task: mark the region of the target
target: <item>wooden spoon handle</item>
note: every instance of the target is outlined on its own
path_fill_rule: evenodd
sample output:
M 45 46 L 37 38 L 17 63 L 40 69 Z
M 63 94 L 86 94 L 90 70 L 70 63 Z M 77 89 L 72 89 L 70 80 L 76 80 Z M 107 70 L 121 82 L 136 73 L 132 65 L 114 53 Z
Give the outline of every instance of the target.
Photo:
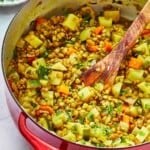
M 106 84 L 110 86 L 112 85 L 119 69 L 121 61 L 125 56 L 130 48 L 134 45 L 136 40 L 143 30 L 145 26 L 150 20 L 150 0 L 148 0 L 144 7 L 141 11 L 140 13 L 131 25 L 127 31 L 123 38 L 119 43 L 111 52 L 111 53 L 98 62 L 89 69 L 83 73 L 82 78 L 85 85 L 91 85 L 95 83 L 98 79 L 102 81 Z
M 124 53 L 124 51 L 128 51 L 135 43 L 136 40 L 143 30 L 145 26 L 150 20 L 150 0 L 147 1 L 147 2 L 139 14 L 129 28 L 121 41 L 115 49 L 118 51 L 120 50 L 120 51 Z

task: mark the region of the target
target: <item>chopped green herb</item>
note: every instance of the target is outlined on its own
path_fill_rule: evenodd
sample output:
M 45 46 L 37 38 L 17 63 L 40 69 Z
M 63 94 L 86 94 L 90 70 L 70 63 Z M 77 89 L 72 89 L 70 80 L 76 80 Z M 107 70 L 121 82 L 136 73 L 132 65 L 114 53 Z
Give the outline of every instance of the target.
M 38 72 L 39 78 L 44 79 L 46 79 L 48 74 L 48 68 L 44 67 L 45 66 L 40 66 L 38 70 Z
M 49 54 L 48 50 L 47 52 L 46 50 L 43 54 L 42 52 L 42 57 L 47 58 Z
M 65 43 L 66 44 L 72 44 L 72 46 L 75 42 L 70 40 L 66 40 Z

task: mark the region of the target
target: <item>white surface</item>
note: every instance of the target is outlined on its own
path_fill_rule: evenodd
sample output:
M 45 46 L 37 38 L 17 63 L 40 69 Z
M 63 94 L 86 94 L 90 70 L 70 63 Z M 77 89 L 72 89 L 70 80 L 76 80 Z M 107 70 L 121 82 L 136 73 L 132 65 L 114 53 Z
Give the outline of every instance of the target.
M 3 84 L 4 83 L 3 78 L 1 67 L 1 60 L 0 63 L 0 150 L 30 150 L 29 146 L 22 136 L 21 135 L 13 122 L 7 107 L 6 101 L 4 93 Z M 5 7 L 0 7 L 0 51 L 1 49 L 3 40 L 5 33 L 9 24 L 13 17 L 22 6 L 23 5 L 18 5 L 20 6 L 11 7 L 3 8 Z M 1 51 L 0 52 L 1 54 Z
M 3 2 L 0 1 L 0 6 L 11 6 L 18 5 L 27 1 L 28 0 L 3 0 Z

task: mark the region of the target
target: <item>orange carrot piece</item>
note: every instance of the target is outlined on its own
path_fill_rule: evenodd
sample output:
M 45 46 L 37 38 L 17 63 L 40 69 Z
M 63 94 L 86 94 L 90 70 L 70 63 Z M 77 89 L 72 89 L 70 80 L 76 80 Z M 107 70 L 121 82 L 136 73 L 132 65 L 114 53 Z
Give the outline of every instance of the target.
M 104 28 L 103 26 L 98 26 L 100 27 L 96 27 L 93 32 L 97 35 L 101 34 Z
M 129 61 L 129 62 L 128 66 L 135 69 L 139 69 L 142 65 L 143 64 L 141 60 L 137 58 L 131 57 Z
M 40 17 L 36 19 L 36 30 L 40 30 L 41 26 L 41 24 L 43 24 L 47 22 L 47 20 L 46 19 L 41 17 L 40 19 Z
M 142 36 L 149 36 L 150 34 L 150 29 L 144 29 L 142 33 Z
M 88 44 L 87 46 L 87 50 L 91 52 L 97 52 L 98 50 L 98 49 L 97 45 L 92 44 Z
M 107 41 L 105 41 L 105 46 L 104 46 L 106 51 L 109 52 L 112 50 L 112 43 Z
M 10 88 L 12 89 L 12 80 L 10 79 L 8 79 L 8 83 Z
M 130 123 L 130 116 L 126 115 L 123 115 L 122 117 L 122 121 L 128 124 Z
M 66 53 L 66 55 L 70 56 L 72 54 L 77 52 L 77 50 L 75 48 L 71 47 L 69 47 Z
M 69 87 L 63 84 L 61 86 L 60 84 L 57 88 L 57 91 L 60 93 L 67 95 L 69 95 Z
M 41 115 L 42 113 L 47 112 L 51 115 L 51 114 L 55 113 L 54 112 L 53 108 L 47 105 L 41 105 L 43 106 L 39 106 L 41 107 L 37 109 L 35 113 L 37 117 Z
M 38 25 L 39 25 L 48 21 L 44 18 L 40 17 L 36 19 L 37 26 Z
M 128 111 L 129 106 L 125 104 L 122 106 L 122 112 L 127 113 Z
M 27 59 L 28 63 L 32 63 L 32 61 L 36 59 L 36 56 L 29 56 L 31 57 L 27 57 Z

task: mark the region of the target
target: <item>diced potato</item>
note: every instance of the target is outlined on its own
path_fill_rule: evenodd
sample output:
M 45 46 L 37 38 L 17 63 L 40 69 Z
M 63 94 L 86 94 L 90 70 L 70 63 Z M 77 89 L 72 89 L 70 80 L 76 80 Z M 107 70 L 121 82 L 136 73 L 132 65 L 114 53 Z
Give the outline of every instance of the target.
M 93 108 L 87 115 L 87 119 L 92 120 L 95 118 L 98 118 L 100 115 L 99 110 L 98 112 L 97 108 Z
M 30 102 L 28 101 L 24 101 L 22 104 L 23 107 L 27 109 L 28 107 L 31 111 L 33 108 Z
M 120 41 L 122 37 L 122 35 L 118 33 L 114 32 L 112 34 L 112 41 L 116 42 L 115 43 Z
M 132 69 L 131 67 L 129 70 L 126 78 L 131 81 L 142 81 L 143 80 L 144 70 Z
M 144 60 L 144 65 L 143 63 L 144 67 L 149 67 L 150 65 L 150 56 L 146 56 Z
M 69 58 L 69 63 L 73 65 L 78 64 L 78 58 L 77 54 L 74 53 L 70 55 Z
M 115 83 L 112 87 L 112 92 L 115 97 L 117 97 L 121 94 L 120 93 L 123 83 L 122 82 L 119 82 Z
M 99 82 L 100 83 L 96 83 L 94 86 L 95 89 L 100 92 L 103 91 L 104 87 L 104 84 Z
M 27 91 L 26 89 L 26 94 L 28 97 L 32 97 L 37 95 L 37 93 L 36 89 L 28 89 Z M 31 99 L 30 101 L 32 101 Z
M 142 43 L 132 49 L 135 50 L 133 51 L 144 54 L 149 55 L 149 50 L 148 45 L 145 41 L 145 43 Z
M 40 66 L 44 66 L 45 68 L 46 64 L 45 59 L 43 58 L 37 58 L 39 59 L 35 59 L 32 63 L 33 66 L 38 69 Z
M 150 74 L 146 76 L 145 80 L 146 82 L 150 82 Z
M 51 69 L 62 71 L 67 71 L 67 68 L 60 62 L 59 62 L 55 63 L 55 64 L 51 66 Z
M 144 141 L 148 135 L 149 134 L 149 130 L 145 127 L 143 126 L 138 132 L 136 136 L 136 137 L 140 142 L 144 142 Z
M 137 58 L 142 61 L 143 65 L 144 63 L 144 58 L 145 60 L 144 56 L 139 54 Z
M 50 72 L 48 76 L 50 80 L 50 83 L 53 85 L 60 85 L 63 79 L 63 73 L 59 71 L 54 71 Z
M 23 48 L 25 44 L 25 41 L 21 38 L 17 43 L 16 47 L 17 46 L 19 48 Z
M 94 114 L 95 117 L 98 117 L 100 113 L 99 112 L 97 109 L 98 108 L 93 108 L 90 112 Z
M 122 100 L 128 104 L 132 106 L 136 101 L 136 98 L 128 97 L 123 97 Z M 125 91 L 128 93 L 132 93 L 132 91 L 129 92 Z
M 69 130 L 75 130 L 73 131 L 77 133 L 76 134 L 83 136 L 83 130 L 84 126 L 81 124 L 77 122 L 78 123 L 72 122 L 68 122 L 66 126 Z
M 95 28 L 92 27 L 90 27 L 85 29 L 80 33 L 80 37 L 79 37 L 81 41 L 84 41 L 88 39 L 89 38 L 90 38 L 92 30 Z
M 139 129 L 136 125 L 132 131 L 132 134 L 136 135 L 140 129 Z
M 143 109 L 145 112 L 150 112 L 150 98 L 142 98 L 141 101 Z
M 70 29 L 71 30 L 75 30 L 79 27 L 80 23 L 80 19 L 75 15 L 73 14 L 69 14 L 62 24 L 64 26 Z
M 10 79 L 14 82 L 19 81 L 20 77 L 18 73 L 16 71 L 14 72 L 9 75 L 9 79 Z
M 27 80 L 27 88 L 36 88 L 40 87 L 40 84 L 39 80 Z
M 112 25 L 112 18 L 106 18 L 101 16 L 99 17 L 98 18 L 99 24 L 102 26 L 107 27 L 111 27 Z
M 54 92 L 52 91 L 42 91 L 41 93 L 43 98 L 46 100 L 49 105 L 53 106 L 53 101 L 54 103 L 53 99 L 54 101 Z
M 120 11 L 118 10 L 105 10 L 104 13 L 104 17 L 107 18 L 111 18 L 114 22 L 118 22 L 120 18 Z
M 48 129 L 49 125 L 48 127 L 48 123 L 45 117 L 44 119 L 43 117 L 41 118 L 40 116 L 38 123 L 44 127 L 46 129 Z
M 48 80 L 44 79 L 40 79 L 40 84 L 43 86 L 47 86 L 49 82 Z
M 62 113 L 52 115 L 52 122 L 55 128 L 59 128 L 63 126 L 64 122 L 66 122 L 68 120 L 68 116 L 66 112 L 60 112 Z
M 113 141 L 111 140 L 107 140 L 103 142 L 105 143 L 104 144 L 107 146 L 111 147 Z
M 138 59 L 142 61 L 144 67 L 149 67 L 150 65 L 150 56 L 145 56 L 145 57 L 142 55 L 138 55 Z
M 129 114 L 134 117 L 138 117 L 142 112 L 142 108 L 139 106 L 135 106 L 131 105 L 129 108 Z
M 139 89 L 145 93 L 146 94 L 150 94 L 150 83 L 148 82 L 142 81 L 144 82 L 142 82 L 137 85 Z
M 88 140 L 90 136 L 90 128 L 88 127 L 84 128 L 83 129 L 83 138 L 86 140 Z
M 55 128 L 61 128 L 59 127 L 63 126 L 63 120 L 58 117 L 59 116 L 53 115 L 52 118 L 52 122 Z
M 36 48 L 40 46 L 41 44 L 42 46 L 43 41 L 42 43 L 42 39 L 41 41 L 36 35 L 32 34 L 28 34 L 25 38 L 25 41 L 29 43 L 33 48 Z
M 92 87 L 87 87 L 89 86 L 82 88 L 78 93 L 79 96 L 81 100 L 87 100 L 94 96 L 94 92 Z
M 119 123 L 121 130 L 122 130 L 126 132 L 129 130 L 129 124 L 123 121 L 120 121 L 120 125 Z
M 124 80 L 124 76 L 120 75 L 121 76 L 118 75 L 117 77 L 116 75 L 115 82 L 123 82 Z
M 20 73 L 24 73 L 26 69 L 28 66 L 28 64 L 24 63 L 18 63 L 18 72 Z
M 74 134 L 70 131 L 64 136 L 63 137 L 64 139 L 75 142 L 76 141 L 76 137 L 75 134 Z
M 43 43 L 39 49 L 39 53 L 42 54 L 47 50 L 46 48 L 46 44 L 44 42 L 44 45 Z
M 37 79 L 38 78 L 37 69 L 31 66 L 30 66 L 26 68 L 24 72 L 25 77 L 28 78 L 33 79 Z
M 107 138 L 104 131 L 104 128 L 91 128 L 91 135 L 97 138 L 98 138 L 102 139 L 100 140 L 104 142 L 104 140 L 105 142 Z

